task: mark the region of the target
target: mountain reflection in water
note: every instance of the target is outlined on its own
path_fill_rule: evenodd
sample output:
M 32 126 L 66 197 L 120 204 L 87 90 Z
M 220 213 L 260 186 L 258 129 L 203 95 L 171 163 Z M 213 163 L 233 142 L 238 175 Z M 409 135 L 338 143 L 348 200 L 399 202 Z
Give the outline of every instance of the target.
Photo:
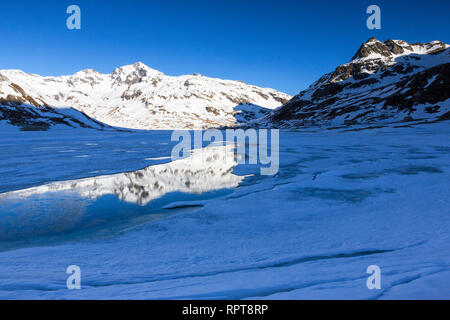
M 142 221 L 146 215 L 160 215 L 163 207 L 173 202 L 195 200 L 202 200 L 222 195 L 232 188 L 237 187 L 245 177 L 232 174 L 233 169 L 237 164 L 234 155 L 234 145 L 214 146 L 192 151 L 191 156 L 165 164 L 157 165 L 131 172 L 74 180 L 55 182 L 32 188 L 0 194 L 0 241 L 23 240 L 31 237 L 63 234 L 90 228 L 122 221 L 133 224 L 131 221 Z

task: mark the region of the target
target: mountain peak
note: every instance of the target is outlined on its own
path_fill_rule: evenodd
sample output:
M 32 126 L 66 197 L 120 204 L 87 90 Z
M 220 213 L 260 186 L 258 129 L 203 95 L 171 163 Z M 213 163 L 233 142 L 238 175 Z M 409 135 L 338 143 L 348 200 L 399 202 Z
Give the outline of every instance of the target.
M 382 42 L 380 41 L 375 37 L 372 37 L 368 39 L 365 43 L 365 44 L 369 44 L 378 42 Z
M 148 66 L 141 62 L 137 62 L 130 65 L 126 65 L 115 69 L 111 74 L 111 78 L 115 79 L 115 83 L 125 83 L 129 85 L 141 82 L 146 78 L 154 78 L 163 75 L 160 71 L 153 69 L 149 68 Z
M 403 40 L 395 40 L 389 39 L 383 42 L 380 41 L 374 37 L 373 37 L 361 45 L 356 54 L 352 57 L 352 61 L 359 59 L 383 59 L 411 53 L 426 54 L 436 53 L 446 49 L 449 46 L 440 41 L 434 41 L 426 43 L 418 43 L 410 44 Z
M 352 58 L 352 60 L 367 58 L 374 57 L 388 57 L 392 55 L 391 51 L 389 49 L 386 45 L 386 44 L 380 41 L 374 37 L 373 37 L 361 45 L 357 52 Z
M 122 66 L 115 69 L 114 69 L 113 73 L 128 73 L 137 71 L 141 73 L 146 73 L 150 71 L 157 71 L 148 67 L 148 66 L 141 62 L 135 62 L 135 63 L 127 65 Z
M 132 66 L 136 68 L 137 69 L 150 69 L 147 65 L 140 61 L 136 62 L 132 65 Z

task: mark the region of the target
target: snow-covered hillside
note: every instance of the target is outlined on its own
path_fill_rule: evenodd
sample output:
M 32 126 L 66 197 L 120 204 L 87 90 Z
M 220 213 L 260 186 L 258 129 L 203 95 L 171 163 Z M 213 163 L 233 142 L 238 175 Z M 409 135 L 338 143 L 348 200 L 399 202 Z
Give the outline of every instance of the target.
M 372 38 L 363 44 L 350 62 L 340 66 L 333 72 L 326 74 L 304 91 L 300 93 L 282 107 L 272 112 L 263 119 L 253 122 L 256 126 L 299 127 L 313 125 L 339 125 L 420 121 L 448 120 L 450 116 L 450 46 L 438 40 L 423 44 L 419 43 L 411 44 L 401 40 L 388 40 L 384 42 Z
M 19 85 L 8 78 L 0 72 L 0 128 L 17 127 L 24 131 L 42 131 L 54 126 L 58 126 L 78 128 L 80 127 L 102 129 L 108 127 L 83 113 L 71 107 L 62 107 L 56 108 L 48 104 L 41 95 L 31 95 L 27 92 Z
M 290 96 L 272 89 L 261 88 L 238 81 L 215 79 L 196 74 L 176 77 L 168 76 L 141 63 L 116 68 L 111 74 L 102 74 L 92 70 L 84 70 L 70 76 L 52 77 L 44 77 L 15 70 L 0 71 L 0 120 L 7 120 L 11 123 L 27 128 L 27 122 L 39 121 L 53 124 L 51 118 L 55 118 L 54 114 L 66 114 L 74 109 L 100 122 L 114 126 L 137 129 L 198 129 L 214 127 L 230 126 L 262 116 L 290 100 Z

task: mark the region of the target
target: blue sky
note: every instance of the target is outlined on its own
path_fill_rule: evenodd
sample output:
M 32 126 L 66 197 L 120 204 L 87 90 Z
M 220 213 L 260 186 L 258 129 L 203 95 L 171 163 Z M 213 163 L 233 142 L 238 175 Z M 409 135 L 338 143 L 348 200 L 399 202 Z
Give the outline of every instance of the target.
M 174 0 L 146 1 L 92 0 L 88 1 L 76 0 L 34 1 L 14 0 L 0 3 L 1 12 L 0 29 L 2 46 L 0 50 L 0 69 L 20 69 L 26 72 L 48 75 L 71 74 L 82 69 L 91 68 L 103 73 L 110 73 L 115 67 L 140 61 L 169 75 L 200 73 L 208 76 L 239 80 L 265 87 L 271 87 L 294 95 L 309 85 L 323 74 L 348 61 L 364 41 L 373 36 L 383 40 L 390 38 L 416 42 L 439 40 L 450 43 L 449 24 L 450 0 L 409 1 L 351 0 L 334 1 L 266 0 L 198 0 L 182 1 Z M 66 7 L 72 4 L 80 5 L 82 13 L 82 30 L 71 31 L 66 28 Z M 366 8 L 371 4 L 380 5 L 382 13 L 382 30 L 368 30 L 366 26 Z

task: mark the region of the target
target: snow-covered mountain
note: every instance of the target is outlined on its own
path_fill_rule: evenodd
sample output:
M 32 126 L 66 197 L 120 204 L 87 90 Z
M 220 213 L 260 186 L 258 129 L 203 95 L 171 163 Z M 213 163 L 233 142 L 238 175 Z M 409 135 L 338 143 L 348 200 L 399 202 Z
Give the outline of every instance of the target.
M 372 38 L 362 45 L 350 62 L 340 66 L 334 71 L 323 76 L 308 88 L 294 97 L 286 104 L 259 120 L 251 122 L 255 126 L 280 127 L 300 127 L 314 125 L 339 125 L 417 121 L 432 121 L 450 119 L 450 46 L 440 41 L 410 44 L 401 40 L 388 40 L 384 42 Z
M 93 126 L 93 119 L 108 125 L 136 129 L 198 129 L 214 127 L 230 126 L 263 116 L 271 110 L 287 102 L 291 97 L 275 90 L 256 87 L 243 82 L 210 78 L 197 74 L 174 77 L 166 75 L 139 62 L 134 64 L 117 68 L 110 74 L 102 74 L 92 70 L 84 70 L 70 76 L 44 77 L 15 70 L 0 71 L 0 120 L 6 120 L 25 129 L 32 129 L 38 127 L 47 128 L 51 125 L 61 123 L 71 125 Z M 94 122 L 97 127 L 102 123 Z

